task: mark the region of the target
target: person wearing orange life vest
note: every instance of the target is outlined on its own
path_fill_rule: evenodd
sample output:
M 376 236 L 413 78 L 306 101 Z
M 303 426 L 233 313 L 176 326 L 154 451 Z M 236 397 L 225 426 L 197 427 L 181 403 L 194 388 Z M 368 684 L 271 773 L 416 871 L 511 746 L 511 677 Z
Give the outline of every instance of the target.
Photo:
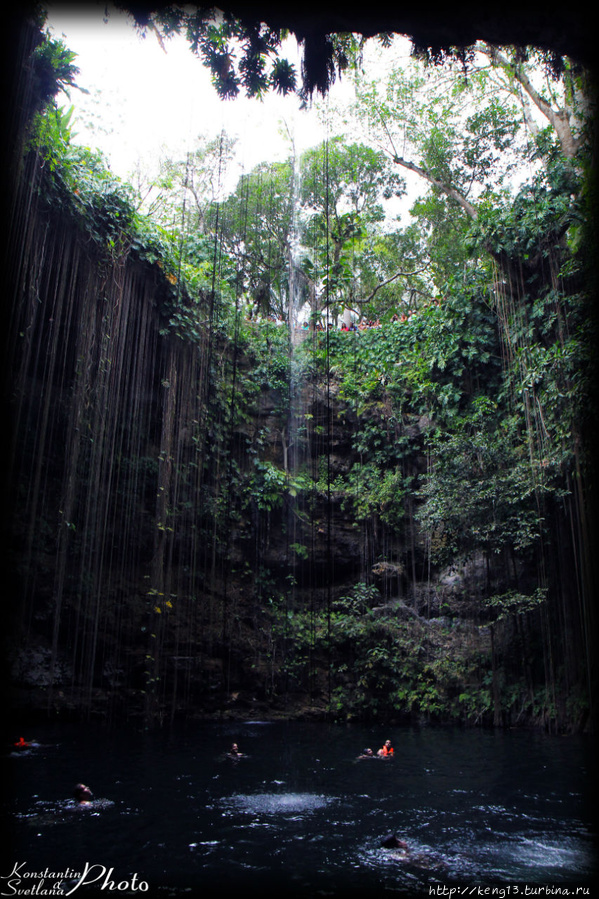
M 378 750 L 377 755 L 383 758 L 387 757 L 391 757 L 395 754 L 390 740 L 386 740 L 382 748 Z

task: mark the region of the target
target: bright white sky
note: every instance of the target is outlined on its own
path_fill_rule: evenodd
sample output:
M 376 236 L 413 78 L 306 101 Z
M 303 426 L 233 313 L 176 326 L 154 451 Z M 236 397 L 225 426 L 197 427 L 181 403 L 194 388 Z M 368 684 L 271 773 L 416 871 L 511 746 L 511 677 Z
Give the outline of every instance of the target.
M 166 43 L 165 53 L 153 32 L 140 37 L 127 15 L 113 8 L 105 20 L 103 4 L 81 10 L 58 4 L 49 6 L 47 25 L 54 37 L 63 39 L 67 47 L 77 54 L 76 64 L 80 71 L 75 81 L 90 92 L 88 96 L 74 89 L 69 100 L 75 107 L 73 126 L 76 141 L 104 151 L 114 172 L 125 179 L 140 159 L 144 171 L 153 171 L 161 152 L 182 159 L 198 135 L 216 136 L 223 129 L 230 135 L 239 137 L 239 164 L 246 171 L 261 161 L 288 158 L 291 147 L 286 128 L 291 132 L 298 152 L 323 140 L 326 130 L 315 110 L 300 110 L 297 98 L 270 94 L 262 101 L 242 97 L 229 101 L 221 101 L 212 86 L 209 72 L 192 52 L 184 37 L 174 37 Z M 351 92 L 350 82 L 338 82 L 331 91 L 329 102 L 334 103 Z M 294 40 L 290 52 L 297 48 Z

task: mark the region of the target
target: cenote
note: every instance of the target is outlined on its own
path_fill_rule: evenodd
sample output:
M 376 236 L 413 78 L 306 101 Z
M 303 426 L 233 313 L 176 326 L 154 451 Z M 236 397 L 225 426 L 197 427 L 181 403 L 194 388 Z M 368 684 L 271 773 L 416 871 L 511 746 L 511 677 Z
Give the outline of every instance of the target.
M 443 894 L 443 888 L 585 888 L 594 875 L 590 740 L 596 732 L 597 504 L 593 453 L 597 421 L 592 290 L 595 274 L 593 77 L 585 54 L 543 23 L 544 46 L 523 47 L 516 14 L 496 46 L 497 17 L 479 32 L 434 34 L 426 7 L 408 24 L 400 4 L 381 11 L 374 36 L 352 7 L 323 31 L 306 29 L 293 4 L 265 4 L 257 20 L 128 3 L 98 12 L 98 46 L 118 15 L 138 42 L 108 54 L 105 73 L 117 74 L 119 98 L 134 78 L 122 65 L 153 46 L 159 56 L 143 58 L 148 74 L 179 53 L 194 53 L 193 66 L 169 95 L 200 109 L 202 129 L 151 166 L 146 146 L 132 184 L 117 176 L 101 152 L 86 146 L 78 129 L 96 118 L 96 84 L 86 83 L 86 65 L 40 8 L 5 36 L 18 57 L 10 82 L 4 293 L 9 305 L 3 357 L 6 409 L 7 572 L 3 580 L 7 750 L 4 757 L 12 862 L 0 872 L 0 895 L 34 892 L 54 872 L 78 897 L 77 874 L 92 866 L 98 878 L 80 892 L 214 896 L 248 889 L 266 895 Z M 293 105 L 276 154 L 258 113 L 273 98 Z M 240 136 L 220 127 L 222 104 L 242 101 L 254 105 Z M 133 67 L 150 98 L 152 128 L 163 125 L 162 87 Z M 396 751 L 392 759 L 357 759 L 390 738 Z M 91 805 L 75 805 L 72 788 L 82 781 L 95 793 Z M 381 842 L 394 832 L 409 848 L 386 849 Z M 21 734 L 36 745 L 10 751 Z M 208 89 L 220 112 L 209 118 Z M 225 757 L 234 741 L 244 755 Z M 57 100 L 72 94 L 74 112 Z
M 386 893 L 429 895 L 429 886 L 588 886 L 595 881 L 594 833 L 589 793 L 592 750 L 582 737 L 553 737 L 527 732 L 472 732 L 459 729 L 379 727 L 257 721 L 190 724 L 166 731 L 138 733 L 131 729 L 102 730 L 71 725 L 44 726 L 36 730 L 37 748 L 5 759 L 13 795 L 10 807 L 14 861 L 25 861 L 28 871 L 80 872 L 88 865 L 103 866 L 115 882 L 132 881 L 134 873 L 156 895 L 211 895 L 250 890 L 269 895 L 376 895 Z M 396 751 L 392 759 L 357 760 L 364 747 L 376 747 L 389 737 Z M 70 795 L 77 780 L 92 788 L 95 799 L 89 807 L 75 807 Z M 381 841 L 393 831 L 408 844 L 408 853 L 381 848 Z M 243 755 L 236 762 L 224 756 L 235 741 Z

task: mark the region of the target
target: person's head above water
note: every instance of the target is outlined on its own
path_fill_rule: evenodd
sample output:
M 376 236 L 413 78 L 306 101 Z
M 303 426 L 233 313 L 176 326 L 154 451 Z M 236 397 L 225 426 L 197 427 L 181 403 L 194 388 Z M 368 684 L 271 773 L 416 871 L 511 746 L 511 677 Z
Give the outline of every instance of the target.
M 233 743 L 230 748 L 226 755 L 229 759 L 238 759 L 244 756 L 240 751 L 237 743 Z
M 397 837 L 398 836 L 394 833 L 384 838 L 381 842 L 381 847 L 385 848 L 394 849 L 400 849 L 407 850 L 408 846 L 406 842 Z
M 361 759 L 365 759 L 376 758 L 376 756 L 371 748 L 365 748 L 361 754 L 356 758 Z
M 93 797 L 91 790 L 85 785 L 80 783 L 75 786 L 74 791 L 74 797 L 76 801 L 80 803 L 87 802 L 91 801 Z

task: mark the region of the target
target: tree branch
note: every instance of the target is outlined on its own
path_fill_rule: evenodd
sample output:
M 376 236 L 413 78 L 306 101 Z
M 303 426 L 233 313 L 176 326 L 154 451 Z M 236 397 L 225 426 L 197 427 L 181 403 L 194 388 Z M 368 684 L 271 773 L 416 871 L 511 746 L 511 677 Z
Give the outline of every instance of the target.
M 432 184 L 447 195 L 454 199 L 466 212 L 470 217 L 476 220 L 478 216 L 476 208 L 458 191 L 454 188 L 440 181 L 423 168 L 398 156 L 394 156 L 393 159 L 395 163 L 417 174 Z
M 399 271 L 387 279 L 379 283 L 364 300 L 362 300 L 360 305 L 370 302 L 374 297 L 378 291 L 401 276 L 409 277 L 420 273 L 428 268 L 428 264 L 417 270 L 409 272 Z
M 521 65 L 512 64 L 509 59 L 496 49 L 480 42 L 475 49 L 488 57 L 492 63 L 500 67 L 518 82 L 529 98 L 554 129 L 559 140 L 563 153 L 569 158 L 573 158 L 580 148 L 582 142 L 574 137 L 570 125 L 566 109 L 554 109 L 536 90 Z

